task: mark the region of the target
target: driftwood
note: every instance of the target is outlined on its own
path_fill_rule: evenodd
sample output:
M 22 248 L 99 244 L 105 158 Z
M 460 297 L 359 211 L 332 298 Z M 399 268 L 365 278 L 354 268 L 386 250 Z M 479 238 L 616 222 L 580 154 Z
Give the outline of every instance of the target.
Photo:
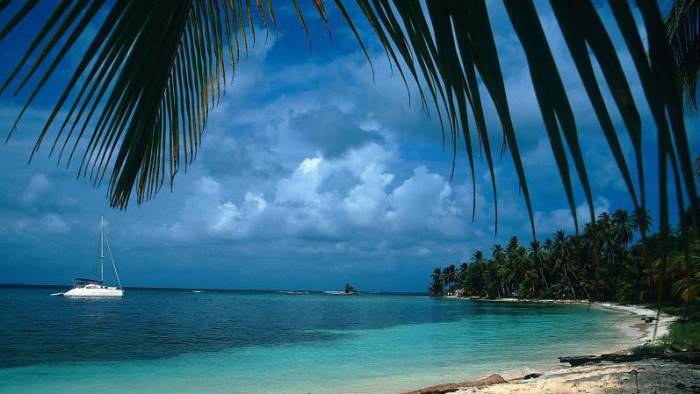
M 478 380 L 461 382 L 459 383 L 449 383 L 428 387 L 417 390 L 404 393 L 405 394 L 443 394 L 456 391 L 462 388 L 473 387 L 480 387 L 507 382 L 503 377 L 497 374 L 493 374 L 486 378 Z
M 566 357 L 559 357 L 559 361 L 563 363 L 569 363 L 572 367 L 588 364 L 597 363 L 605 361 L 610 362 L 630 362 L 654 358 L 659 359 L 679 361 L 679 362 L 695 364 L 700 364 L 700 352 L 665 352 L 667 353 L 637 355 L 616 353 L 608 354 L 603 354 L 599 356 L 593 355 Z
M 644 357 L 640 355 L 636 355 L 618 354 L 612 353 L 614 354 L 604 354 L 599 356 L 593 355 L 576 356 L 568 357 L 559 357 L 559 361 L 563 363 L 568 363 L 572 366 L 578 366 L 587 364 L 598 363 L 603 361 L 618 362 L 623 362 L 638 361 L 644 358 Z

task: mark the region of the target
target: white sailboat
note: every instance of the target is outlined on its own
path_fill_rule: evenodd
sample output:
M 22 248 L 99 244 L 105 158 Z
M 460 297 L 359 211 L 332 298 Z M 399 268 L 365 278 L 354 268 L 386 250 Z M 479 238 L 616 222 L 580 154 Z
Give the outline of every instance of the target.
M 100 280 L 80 278 L 74 278 L 74 288 L 62 294 L 65 296 L 70 297 L 123 297 L 124 291 L 121 287 L 120 279 L 112 253 L 105 235 L 103 217 L 101 217 L 100 226 Z M 104 285 L 104 276 L 105 244 L 107 249 L 118 285 L 117 287 L 109 287 Z

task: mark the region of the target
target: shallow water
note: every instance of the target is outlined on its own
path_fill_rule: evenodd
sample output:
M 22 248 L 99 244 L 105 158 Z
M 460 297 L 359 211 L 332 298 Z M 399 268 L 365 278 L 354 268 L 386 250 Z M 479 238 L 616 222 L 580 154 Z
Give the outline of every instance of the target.
M 251 292 L 128 289 L 123 300 L 70 299 L 48 295 L 61 289 L 39 288 L 0 288 L 0 392 L 176 392 L 377 393 L 396 392 L 444 382 L 477 377 L 495 372 L 520 373 L 556 365 L 556 357 L 605 350 L 630 340 L 629 333 L 620 329 L 622 314 L 582 305 L 525 304 L 433 299 L 418 295 L 331 295 L 320 293 Z

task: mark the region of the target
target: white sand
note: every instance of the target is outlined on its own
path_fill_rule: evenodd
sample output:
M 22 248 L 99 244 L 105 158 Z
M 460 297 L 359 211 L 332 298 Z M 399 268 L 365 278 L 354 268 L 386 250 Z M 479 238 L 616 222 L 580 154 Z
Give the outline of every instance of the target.
M 647 344 L 668 334 L 670 325 L 677 317 L 662 313 L 659 314 L 658 325 L 656 321 L 649 323 L 644 323 L 640 318 L 657 317 L 657 311 L 640 306 L 632 305 L 620 305 L 612 303 L 602 302 L 597 303 L 592 303 L 593 306 L 619 311 L 626 312 L 630 314 L 639 317 L 640 324 L 629 327 L 625 327 L 626 329 L 630 328 L 639 332 L 640 336 L 637 345 Z M 656 337 L 654 338 L 654 330 L 656 330 Z
M 536 379 L 510 381 L 506 383 L 483 387 L 456 390 L 455 394 L 469 394 L 478 393 L 491 394 L 520 393 L 524 394 L 535 393 L 669 393 L 691 393 L 700 392 L 700 366 L 684 364 L 671 361 L 649 360 L 625 363 L 606 363 L 559 369 L 546 372 Z

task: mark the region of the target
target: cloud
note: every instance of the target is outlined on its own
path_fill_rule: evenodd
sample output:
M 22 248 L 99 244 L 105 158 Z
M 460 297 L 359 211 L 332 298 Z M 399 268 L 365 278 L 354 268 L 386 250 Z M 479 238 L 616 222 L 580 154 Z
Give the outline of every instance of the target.
M 152 233 L 175 240 L 189 240 L 205 235 L 234 240 L 276 239 L 281 240 L 288 238 L 327 240 L 335 242 L 388 238 L 391 234 L 408 239 L 422 233 L 423 237 L 436 238 L 442 235 L 454 236 L 464 231 L 464 218 L 460 198 L 442 175 L 432 172 L 425 166 L 416 167 L 411 175 L 401 181 L 397 181 L 397 175 L 387 170 L 388 166 L 398 158 L 392 150 L 374 143 L 359 148 L 350 150 L 343 156 L 335 159 L 318 156 L 304 158 L 289 175 L 278 177 L 267 196 L 263 192 L 250 189 L 236 190 L 226 188 L 221 181 L 206 175 L 197 180 L 194 192 L 186 201 L 177 221 L 161 227 Z M 345 175 L 345 184 L 328 181 L 340 175 Z M 190 235 L 183 236 L 182 230 L 191 228 Z
M 44 234 L 68 234 L 71 230 L 70 226 L 61 215 L 54 213 L 48 213 L 34 216 L 22 216 L 11 218 L 3 218 L 0 222 L 0 234 L 7 233 L 12 233 L 15 235 L 32 235 L 32 236 Z
M 435 265 L 468 259 L 476 248 L 485 249 L 514 235 L 529 240 L 530 232 L 527 213 L 509 155 L 499 160 L 494 153 L 498 181 L 499 233 L 494 235 L 494 205 L 486 165 L 475 148 L 476 184 L 473 189 L 462 149 L 458 149 L 455 179 L 450 181 L 451 145 L 442 146 L 436 114 L 423 112 L 414 88 L 410 102 L 399 74 L 391 71 L 381 46 L 371 40 L 371 25 L 357 24 L 373 58 L 375 82 L 369 66 L 348 29 L 333 31 L 333 44 L 328 44 L 322 24 L 316 26 L 324 38 L 314 40 L 313 56 L 298 56 L 309 48 L 297 23 L 281 23 L 279 40 L 260 41 L 238 65 L 235 79 L 218 107 L 211 112 L 196 162 L 176 178 L 174 189 L 141 206 L 131 205 L 126 212 L 108 211 L 105 188 L 93 190 L 87 181 L 74 181 L 76 167 L 66 172 L 42 154 L 29 167 L 24 164 L 48 110 L 39 108 L 26 114 L 31 123 L 23 123 L 9 144 L 0 146 L 3 159 L 0 163 L 0 249 L 35 250 L 37 236 L 50 233 L 70 255 L 77 251 L 66 244 L 83 246 L 89 230 L 101 213 L 108 213 L 113 244 L 120 250 L 126 278 L 154 278 L 159 284 L 257 288 L 264 287 L 295 287 L 328 288 L 332 277 L 343 283 L 361 277 L 377 289 L 424 290 L 427 275 Z M 522 48 L 511 28 L 502 3 L 488 4 L 506 80 L 507 92 L 541 238 L 560 228 L 573 232 L 573 224 L 539 112 Z M 598 211 L 630 205 L 572 63 L 566 61 L 570 55 L 547 4 L 538 2 L 537 7 L 577 117 L 588 168 Z M 502 129 L 486 92 L 482 90 L 491 141 L 495 153 L 502 140 Z M 3 272 L 22 272 L 26 260 L 0 253 Z M 0 105 L 0 124 L 11 125 L 19 109 L 4 101 Z M 642 110 L 646 139 L 654 139 L 653 125 Z M 471 223 L 472 192 L 476 193 L 476 221 Z M 623 68 L 631 71 L 634 66 L 628 55 L 623 53 Z M 638 81 L 630 81 L 634 93 L 643 98 Z M 582 223 L 588 216 L 584 203 L 578 209 Z M 649 160 L 646 174 L 655 175 L 655 161 Z M 615 43 L 623 42 L 618 31 L 610 30 Z M 698 143 L 690 133 L 691 151 L 697 150 Z M 36 255 L 34 263 L 56 258 Z M 690 119 L 687 128 L 692 131 L 699 121 Z M 649 195 L 649 207 L 656 207 L 656 197 Z M 575 187 L 577 201 L 583 201 L 580 188 Z M 193 283 L 192 275 L 198 275 L 202 283 Z M 286 17 L 297 18 L 291 7 Z M 655 154 L 654 144 L 644 152 Z M 629 144 L 622 143 L 629 157 Z M 283 30 L 289 24 L 298 30 Z M 611 18 L 606 9 L 601 16 Z
M 414 169 L 412 176 L 394 190 L 388 198 L 390 205 L 386 218 L 394 232 L 412 231 L 427 231 L 447 235 L 455 235 L 465 229 L 460 224 L 464 221 L 463 213 L 456 202 L 453 189 L 441 175 L 429 172 L 425 166 L 420 166 Z
M 317 149 L 324 157 L 331 158 L 339 157 L 351 149 L 360 147 L 370 142 L 380 143 L 383 137 L 376 130 L 376 125 L 359 123 L 355 113 L 349 112 L 343 112 L 336 106 L 321 105 L 321 107 L 307 112 L 295 115 L 291 119 L 291 128 L 301 134 L 302 138 L 312 147 Z
M 22 202 L 29 204 L 33 203 L 36 200 L 52 185 L 46 175 L 40 173 L 32 176 L 22 198 Z
M 539 233 L 547 236 L 559 230 L 563 230 L 570 233 L 575 231 L 573 218 L 571 214 L 571 210 L 567 208 L 559 208 L 546 211 L 536 211 L 534 214 L 536 227 Z M 584 224 L 590 221 L 590 214 L 587 202 L 577 206 L 576 210 L 579 226 L 579 230 L 582 230 Z M 605 197 L 597 197 L 594 203 L 594 210 L 596 215 L 610 211 L 610 203 Z
M 70 232 L 70 226 L 66 222 L 60 215 L 56 214 L 47 214 L 42 216 L 39 220 L 39 224 L 43 230 L 49 233 L 53 233 L 64 234 Z

